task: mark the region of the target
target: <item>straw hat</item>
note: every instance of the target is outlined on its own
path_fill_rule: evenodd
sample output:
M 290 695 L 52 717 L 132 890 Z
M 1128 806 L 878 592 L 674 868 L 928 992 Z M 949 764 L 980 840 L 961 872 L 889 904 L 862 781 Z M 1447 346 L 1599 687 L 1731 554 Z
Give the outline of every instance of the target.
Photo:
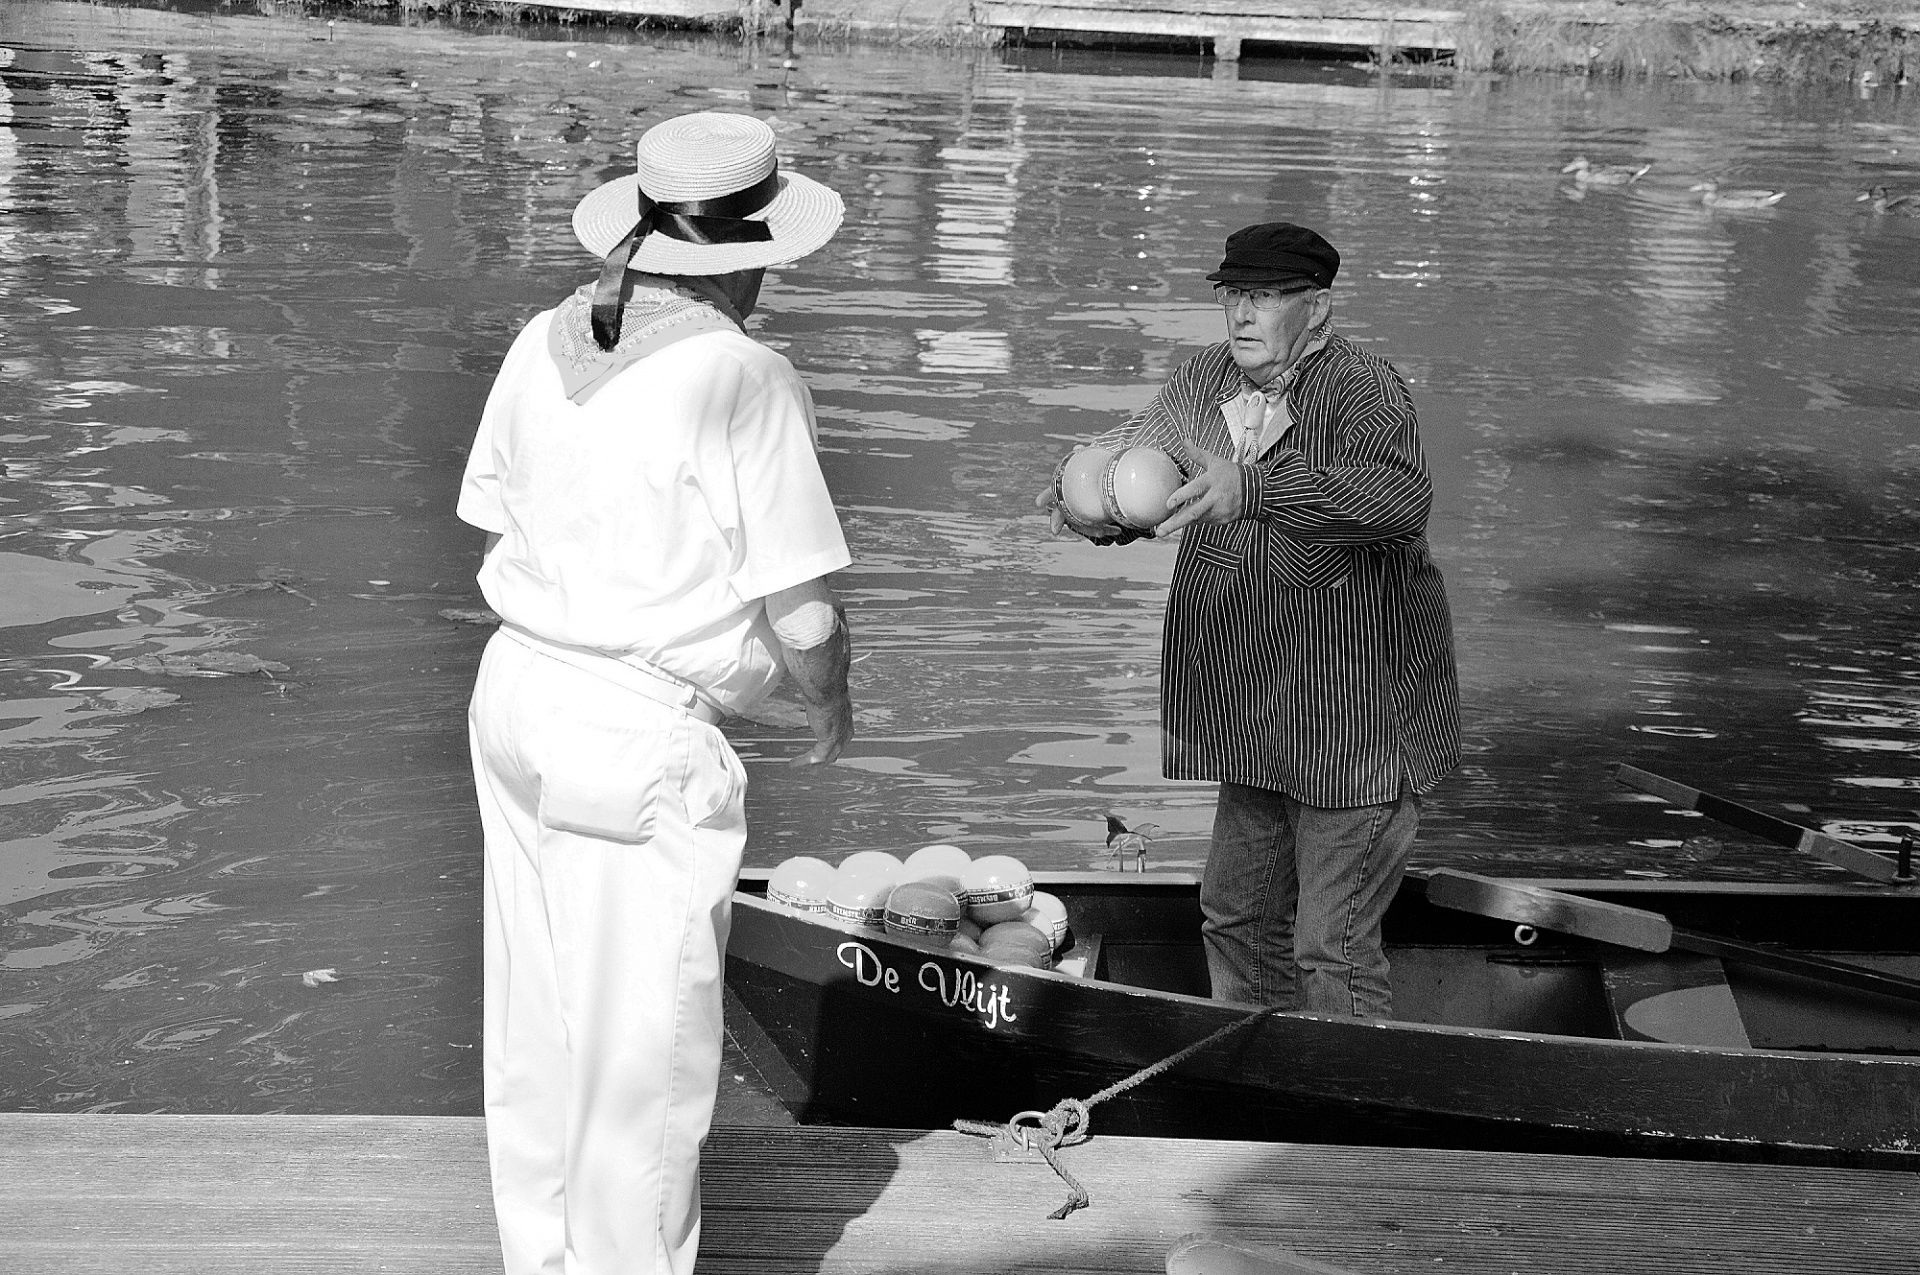
M 778 169 L 773 131 L 764 121 L 733 113 L 703 112 L 674 117 L 649 129 L 637 143 L 637 172 L 598 186 L 577 204 L 571 221 L 578 240 L 597 257 L 606 258 L 636 232 L 651 203 L 654 223 L 636 241 L 626 268 L 666 275 L 713 275 L 790 263 L 816 250 L 831 238 L 844 216 L 844 203 L 834 191 L 808 178 Z

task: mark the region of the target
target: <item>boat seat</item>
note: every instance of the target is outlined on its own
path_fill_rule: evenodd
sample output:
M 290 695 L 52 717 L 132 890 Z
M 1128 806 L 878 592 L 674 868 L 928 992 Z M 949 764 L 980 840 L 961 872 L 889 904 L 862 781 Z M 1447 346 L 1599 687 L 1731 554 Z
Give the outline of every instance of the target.
M 1620 1039 L 1722 1047 L 1753 1048 L 1720 958 L 1671 951 L 1656 955 L 1624 952 L 1608 955 L 1601 963 L 1602 984 L 1615 1031 Z

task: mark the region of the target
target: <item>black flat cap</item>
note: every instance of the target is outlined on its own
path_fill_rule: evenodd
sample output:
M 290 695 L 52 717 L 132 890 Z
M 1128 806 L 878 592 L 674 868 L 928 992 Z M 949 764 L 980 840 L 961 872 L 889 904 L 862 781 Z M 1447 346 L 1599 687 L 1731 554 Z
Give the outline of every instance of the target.
M 1288 222 L 1272 222 L 1246 227 L 1232 233 L 1226 240 L 1224 258 L 1219 269 L 1205 276 L 1210 281 L 1245 287 L 1300 283 L 1322 288 L 1330 287 L 1339 267 L 1340 255 L 1326 239 L 1310 229 Z

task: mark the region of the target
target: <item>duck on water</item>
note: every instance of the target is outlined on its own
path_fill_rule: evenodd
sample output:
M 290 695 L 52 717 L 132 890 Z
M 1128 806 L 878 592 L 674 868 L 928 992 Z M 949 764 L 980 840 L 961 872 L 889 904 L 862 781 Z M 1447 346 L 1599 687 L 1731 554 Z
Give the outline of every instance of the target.
M 1639 165 L 1594 165 L 1583 155 L 1578 155 L 1561 170 L 1562 174 L 1570 174 L 1578 185 L 1627 185 L 1637 180 L 1652 168 L 1651 162 Z
M 1722 188 L 1716 179 L 1710 178 L 1691 187 L 1693 191 L 1701 192 L 1701 203 L 1708 208 L 1755 209 L 1770 207 L 1785 197 L 1786 191 L 1767 188 Z
M 1876 185 L 1857 196 L 1855 202 L 1868 202 L 1872 213 L 1876 215 L 1892 215 L 1920 217 L 1920 195 L 1912 194 L 1892 195 L 1886 185 Z

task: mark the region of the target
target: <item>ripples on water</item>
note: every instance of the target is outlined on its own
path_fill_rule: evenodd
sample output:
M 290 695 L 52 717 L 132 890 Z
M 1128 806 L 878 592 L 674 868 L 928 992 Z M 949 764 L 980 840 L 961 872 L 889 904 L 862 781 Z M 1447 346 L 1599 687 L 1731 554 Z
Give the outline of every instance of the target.
M 1604 767 L 1622 759 L 1811 821 L 1872 835 L 1920 806 L 1920 371 L 1915 349 L 1920 222 L 1868 217 L 1851 197 L 1870 182 L 1920 187 L 1920 119 L 1910 98 L 1699 84 L 1616 85 L 1565 79 L 1383 82 L 1347 68 L 1247 63 L 1233 80 L 1182 58 L 806 49 L 790 72 L 777 51 L 575 28 L 493 33 L 283 19 L 14 2 L 0 12 L 0 626 L 0 1045 L 7 1107 L 473 1111 L 477 1105 L 477 849 L 460 714 L 485 629 L 469 622 L 478 538 L 452 519 L 453 489 L 494 364 L 522 321 L 588 275 L 565 215 L 661 115 L 712 106 L 771 118 L 793 163 L 847 195 L 847 229 L 828 249 L 771 279 L 758 328 L 816 387 L 826 462 L 858 561 L 842 580 L 857 625 L 860 741 L 827 775 L 788 772 L 801 732 L 746 724 L 733 731 L 753 774 L 751 860 L 949 839 L 1056 868 L 1098 863 L 1106 811 L 1160 823 L 1159 867 L 1199 862 L 1211 792 L 1158 778 L 1157 623 L 1173 550 L 1049 541 L 1029 497 L 1067 443 L 1112 423 L 1220 325 L 1201 280 L 1227 230 L 1278 215 L 1321 226 L 1345 253 L 1339 322 L 1412 378 L 1439 489 L 1432 533 L 1458 625 L 1470 756 L 1433 802 L 1422 859 L 1532 875 L 1820 876 L 1818 870 L 1616 790 Z M 1791 191 L 1768 213 L 1706 213 L 1686 188 L 1704 175 Z M 1578 191 L 1557 175 L 1571 155 L 1656 163 L 1631 189 Z M 222 675 L 215 651 L 256 656 L 264 671 Z

